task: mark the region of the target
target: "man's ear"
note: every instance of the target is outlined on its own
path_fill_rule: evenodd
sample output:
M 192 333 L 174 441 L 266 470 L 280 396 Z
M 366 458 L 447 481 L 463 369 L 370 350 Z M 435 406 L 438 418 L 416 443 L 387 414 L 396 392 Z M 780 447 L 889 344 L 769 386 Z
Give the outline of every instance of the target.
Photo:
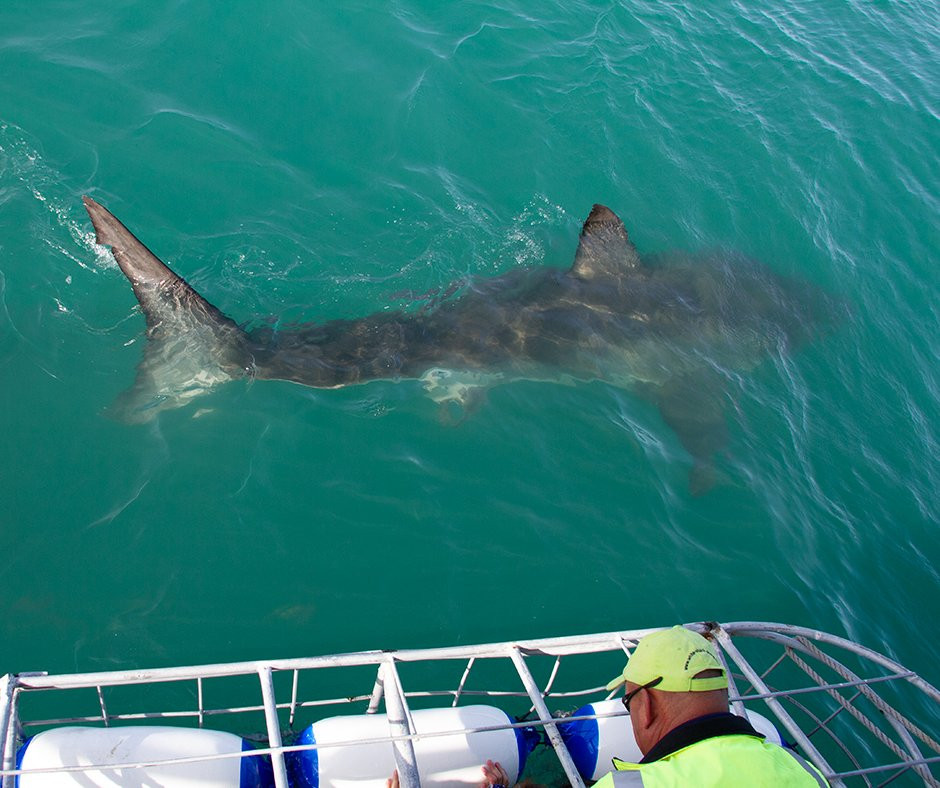
M 656 714 L 658 710 L 652 692 L 648 691 L 637 693 L 630 704 L 633 711 L 631 715 L 634 721 L 634 725 L 642 720 L 640 727 L 645 729 L 650 727 L 655 723 Z

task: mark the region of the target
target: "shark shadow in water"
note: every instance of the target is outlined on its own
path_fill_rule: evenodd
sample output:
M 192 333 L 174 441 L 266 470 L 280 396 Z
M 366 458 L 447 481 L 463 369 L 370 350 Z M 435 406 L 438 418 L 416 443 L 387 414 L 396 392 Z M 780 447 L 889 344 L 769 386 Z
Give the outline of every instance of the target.
M 727 442 L 723 401 L 728 370 L 750 369 L 768 354 L 784 352 L 807 341 L 833 313 L 832 300 L 811 285 L 783 278 L 739 255 L 716 254 L 652 256 L 642 260 L 621 221 L 607 206 L 595 205 L 584 224 L 574 262 L 569 269 L 542 268 L 515 270 L 500 276 L 470 282 L 459 297 L 444 298 L 432 308 L 412 312 L 384 311 L 365 317 L 299 325 L 287 330 L 243 329 L 206 300 L 145 247 L 120 221 L 92 198 L 83 198 L 100 244 L 108 246 L 133 289 L 146 318 L 148 339 L 134 386 L 115 405 L 125 420 L 144 421 L 166 408 L 178 407 L 220 383 L 235 378 L 279 379 L 323 389 L 360 384 L 372 380 L 420 379 L 433 400 L 463 403 L 487 386 L 517 379 L 563 382 L 601 380 L 630 390 L 653 402 L 694 460 L 689 487 L 698 494 L 714 484 L 714 458 Z

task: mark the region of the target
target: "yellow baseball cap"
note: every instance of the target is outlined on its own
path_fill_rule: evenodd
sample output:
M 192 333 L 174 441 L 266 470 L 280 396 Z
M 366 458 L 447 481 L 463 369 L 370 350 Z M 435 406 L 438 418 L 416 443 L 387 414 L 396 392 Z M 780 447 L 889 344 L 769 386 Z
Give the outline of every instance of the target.
M 675 626 L 670 629 L 658 631 L 641 638 L 622 673 L 606 685 L 606 690 L 613 690 L 628 681 L 638 685 L 644 685 L 661 678 L 655 689 L 670 692 L 707 691 L 728 688 L 728 681 L 726 672 L 712 643 L 699 634 L 681 626 Z M 697 674 L 706 670 L 721 670 L 721 676 L 696 678 Z

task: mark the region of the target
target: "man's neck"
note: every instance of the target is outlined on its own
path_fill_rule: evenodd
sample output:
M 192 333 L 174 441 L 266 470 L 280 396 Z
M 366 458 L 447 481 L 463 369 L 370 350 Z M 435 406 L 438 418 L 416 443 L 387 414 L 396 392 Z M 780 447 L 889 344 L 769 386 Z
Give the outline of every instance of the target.
M 651 763 L 705 739 L 728 735 L 744 735 L 763 738 L 762 734 L 758 733 L 745 718 L 724 711 L 710 713 L 680 722 L 665 734 L 645 755 L 639 763 Z

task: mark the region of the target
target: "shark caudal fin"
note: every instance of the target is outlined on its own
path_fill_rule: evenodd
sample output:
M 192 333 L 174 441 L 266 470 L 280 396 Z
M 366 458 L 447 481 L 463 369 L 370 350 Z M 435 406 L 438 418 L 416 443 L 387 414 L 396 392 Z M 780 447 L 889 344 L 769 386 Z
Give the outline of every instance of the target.
M 149 250 L 109 210 L 85 195 L 82 200 L 95 228 L 97 243 L 110 247 L 116 261 L 131 285 L 146 319 L 148 340 L 134 386 L 120 397 L 111 411 L 121 418 L 130 421 L 147 421 L 161 410 L 180 406 L 218 383 L 244 374 L 251 365 L 246 336 L 235 323 L 207 301 Z
M 617 276 L 623 273 L 625 269 L 637 269 L 640 264 L 638 252 L 630 240 L 623 222 L 613 211 L 603 205 L 595 204 L 592 209 L 582 228 L 578 247 L 571 271 L 572 275 L 587 280 L 600 276 Z

